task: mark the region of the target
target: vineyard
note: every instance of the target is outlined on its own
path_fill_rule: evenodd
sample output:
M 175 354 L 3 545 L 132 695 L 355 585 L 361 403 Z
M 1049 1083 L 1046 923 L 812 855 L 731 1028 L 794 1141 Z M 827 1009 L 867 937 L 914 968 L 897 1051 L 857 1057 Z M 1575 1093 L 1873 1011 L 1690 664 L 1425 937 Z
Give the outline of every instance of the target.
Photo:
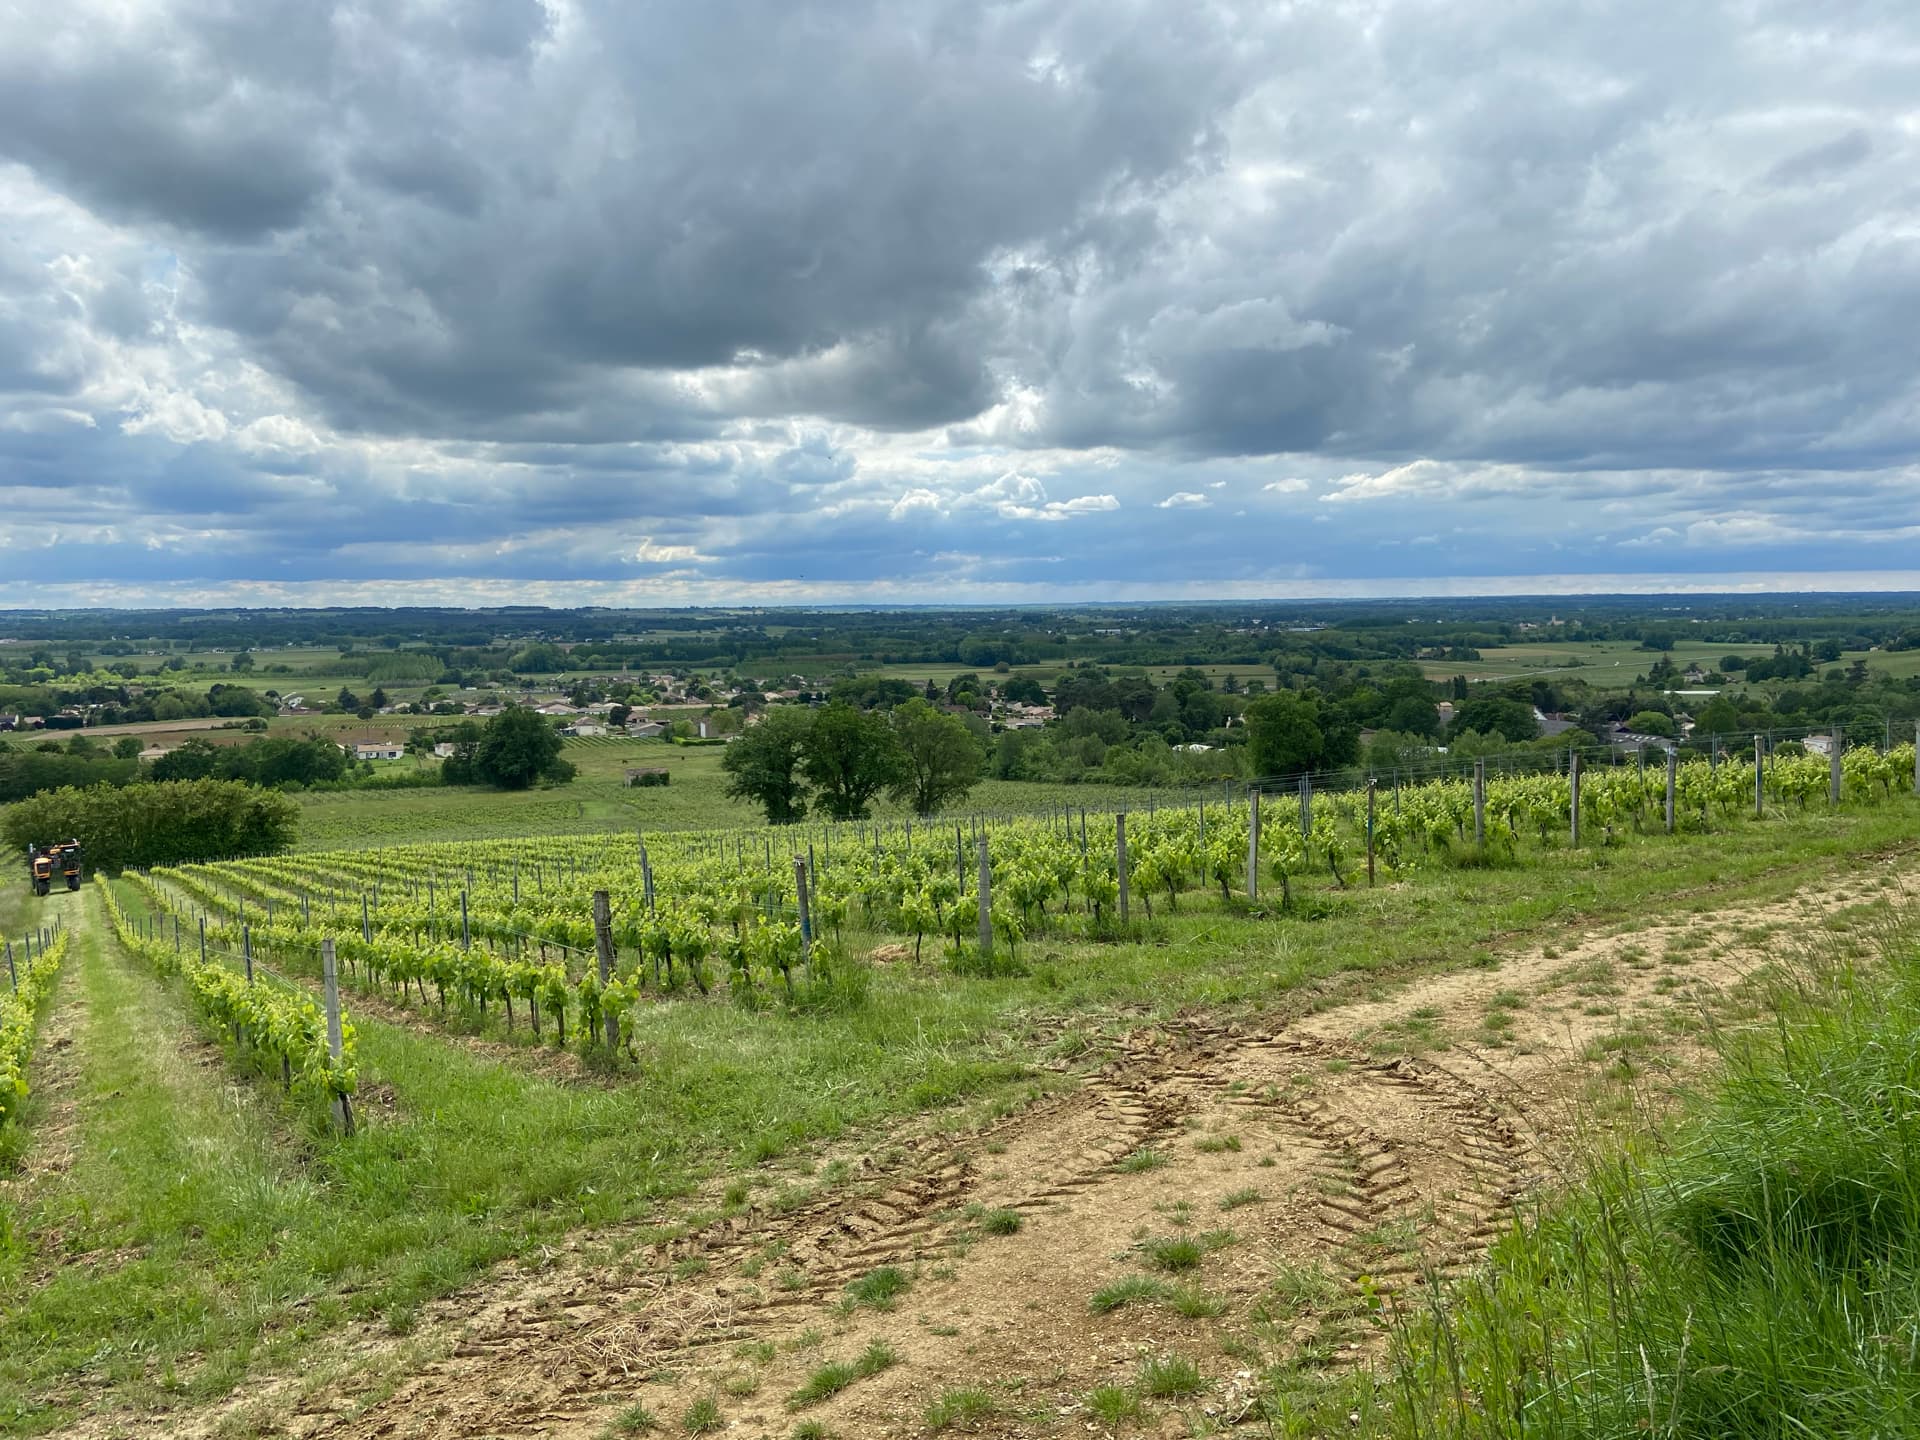
M 28 1094 L 28 1065 L 40 1018 L 68 949 L 70 935 L 63 929 L 28 933 L 18 943 L 8 940 L 4 945 L 5 988 L 0 989 L 0 1126 L 15 1115 Z
M 30 1433 L 68 1433 L 97 1394 L 109 1414 L 154 1416 L 155 1433 L 446 1434 L 527 1429 L 591 1440 L 637 1403 L 668 1429 L 714 1409 L 749 1433 L 788 1434 L 795 1406 L 849 1434 L 938 1409 L 947 1388 L 1019 1410 L 1025 1375 L 1051 1415 L 1082 1415 L 1093 1390 L 1156 1414 L 1249 1402 L 1232 1346 L 1256 1346 L 1280 1376 L 1377 1343 L 1362 1302 L 1415 1293 L 1425 1260 L 1463 1276 L 1542 1171 L 1538 1137 L 1616 1043 L 1641 1061 L 1657 1022 L 1700 983 L 1732 981 L 1740 964 L 1694 951 L 1696 904 L 1725 905 L 1724 934 L 1789 923 L 1774 901 L 1823 885 L 1826 912 L 1911 866 L 1913 754 L 1908 748 L 1751 762 L 1450 776 L 1340 791 L 1274 783 L 1259 796 L 1132 794 L 1124 811 L 1059 803 L 1039 814 L 447 841 L 126 871 L 37 913 L 65 925 L 5 1012 L 9 1054 L 34 1036 L 30 1098 L 10 1089 L 0 1197 L 0 1296 L 15 1343 L 0 1355 L 0 1411 Z M 1188 1402 L 1130 1381 L 1144 1346 L 1197 1360 L 1211 1387 Z M 846 1297 L 888 1266 L 919 1296 L 897 1323 Z M 414 1365 L 414 1336 L 456 1346 L 445 1367 Z M 814 1400 L 813 1371 L 845 1363 L 845 1392 Z M 894 1345 L 898 1363 L 858 1369 L 867 1338 Z M 1665 939 L 1611 933 L 1665 911 Z M 83 1391 L 107 1346 L 132 1358 Z
M 1834 760 L 1806 754 L 1762 764 L 1697 760 L 1660 768 L 1448 779 L 1381 790 L 1261 797 L 1096 814 L 1064 807 L 1052 815 L 946 823 L 804 825 L 748 836 L 736 831 L 450 843 L 164 868 L 134 879 L 150 914 L 137 923 L 112 910 L 123 941 L 159 968 L 180 963 L 205 1014 L 278 1055 L 285 1075 L 343 1096 L 353 1088 L 352 1062 L 324 1056 L 311 1001 L 236 983 L 234 966 L 264 955 L 291 973 L 315 976 L 327 939 L 358 986 L 462 1026 L 497 1024 L 534 1042 L 620 1052 L 641 1011 L 666 994 L 725 996 L 743 1004 L 828 1005 L 859 977 L 847 958 L 880 939 L 897 939 L 918 961 L 933 948 L 959 974 L 989 974 L 1016 966 L 1027 941 L 1139 939 L 1156 919 L 1204 904 L 1280 920 L 1317 914 L 1328 892 L 1397 881 L 1424 869 L 1541 863 L 1575 844 L 1601 851 L 1633 835 L 1695 836 L 1776 816 L 1889 803 L 1911 784 L 1913 746 L 1883 752 L 1861 746 Z

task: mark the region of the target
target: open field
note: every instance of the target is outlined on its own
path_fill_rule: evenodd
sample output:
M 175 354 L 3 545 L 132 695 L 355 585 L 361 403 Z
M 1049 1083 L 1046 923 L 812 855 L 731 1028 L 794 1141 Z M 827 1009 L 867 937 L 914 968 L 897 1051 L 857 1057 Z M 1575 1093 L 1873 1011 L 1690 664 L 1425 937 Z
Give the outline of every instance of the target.
M 760 807 L 726 797 L 721 747 L 681 747 L 660 741 L 601 738 L 569 741 L 562 755 L 580 768 L 579 779 L 561 787 L 508 793 L 477 787 L 433 787 L 414 790 L 313 792 L 295 795 L 302 808 L 300 848 L 314 850 L 432 840 L 485 839 L 516 835 L 755 826 L 765 823 Z M 1147 803 L 1147 792 L 1091 785 L 1065 786 L 986 780 L 975 787 L 965 809 L 981 813 L 1027 813 L 1070 804 Z M 668 769 L 672 778 L 666 787 L 625 788 L 622 773 L 627 766 Z M 883 800 L 874 805 L 877 816 L 900 820 L 910 810 Z M 413 761 L 392 762 L 403 769 Z
M 1145 1434 L 1324 1382 L 1381 1351 L 1371 1298 L 1415 1296 L 1422 1260 L 1465 1274 L 1520 1198 L 1552 1180 L 1583 1131 L 1630 1122 L 1702 1063 L 1704 1028 L 1749 1016 L 1772 938 L 1912 884 L 1920 801 L 1886 803 L 1533 856 L 1483 869 L 1423 864 L 1373 889 L 1298 876 L 1292 915 L 1195 890 L 1118 942 L 1065 922 L 1029 933 L 1008 973 L 975 977 L 849 919 L 850 991 L 798 1010 L 671 989 L 635 1013 L 631 1060 L 533 1043 L 526 1029 L 348 984 L 359 1054 L 361 1135 L 339 1137 L 312 1103 L 252 1077 L 243 1052 L 195 1027 L 175 987 L 135 963 L 103 926 L 96 893 L 54 898 L 85 931 L 41 1048 L 23 1144 L 0 1189 L 0 1321 L 17 1341 L 0 1354 L 0 1425 L 22 1434 L 604 1435 L 644 1410 L 673 1428 L 710 1407 L 743 1435 L 785 1435 L 811 1417 L 838 1434 L 928 1433 L 942 1417 L 975 1414 L 990 1433 L 1070 1434 L 1133 1406 Z M 362 861 L 319 855 L 278 871 L 336 887 Z M 418 861 L 376 867 L 402 906 Z M 713 753 L 693 751 L 673 785 L 694 794 Z M 162 879 L 160 901 L 189 915 L 205 901 Z M 153 903 L 119 885 L 130 912 Z

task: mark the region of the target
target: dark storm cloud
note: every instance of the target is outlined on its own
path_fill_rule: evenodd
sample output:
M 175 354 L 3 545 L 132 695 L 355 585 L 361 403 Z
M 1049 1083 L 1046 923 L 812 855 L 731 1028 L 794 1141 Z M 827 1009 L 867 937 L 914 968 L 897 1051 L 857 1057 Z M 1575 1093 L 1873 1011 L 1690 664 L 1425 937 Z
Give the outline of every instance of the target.
M 1909 354 L 1920 307 L 1920 186 L 1910 114 L 1920 67 L 1920 18 L 1894 4 L 1617 0 L 1598 6 L 1036 0 L 636 5 L 608 0 L 160 0 L 75 4 L 0 15 L 0 493 L 13 546 L 43 543 L 58 491 L 96 559 L 139 545 L 139 576 L 470 574 L 611 578 L 673 566 L 740 580 L 1018 569 L 1035 578 L 1405 574 L 1409 564 L 1599 569 L 1709 555 L 1744 564 L 1873 548 L 1907 524 L 1920 418 Z M 1452 539 L 1460 508 L 1498 503 L 1474 553 Z

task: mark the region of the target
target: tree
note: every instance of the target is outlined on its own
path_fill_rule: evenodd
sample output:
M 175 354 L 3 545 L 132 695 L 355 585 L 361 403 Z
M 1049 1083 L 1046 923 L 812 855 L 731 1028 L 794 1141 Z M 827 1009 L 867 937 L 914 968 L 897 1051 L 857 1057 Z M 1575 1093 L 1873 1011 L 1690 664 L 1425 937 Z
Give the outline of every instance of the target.
M 1626 722 L 1626 729 L 1631 733 L 1671 739 L 1676 733 L 1675 724 L 1671 717 L 1659 711 L 1649 710 L 1635 713 Z
M 1457 708 L 1450 725 L 1449 734 L 1463 733 L 1470 730 L 1485 734 L 1498 734 L 1515 744 L 1528 742 L 1539 737 L 1540 727 L 1531 704 L 1514 698 L 1494 695 L 1474 699 Z
M 505 789 L 525 789 L 539 780 L 570 781 L 575 769 L 559 757 L 563 741 L 540 713 L 520 706 L 509 706 L 487 722 L 474 754 L 473 767 L 476 780 Z
M 209 741 L 193 736 L 153 762 L 151 769 L 152 779 L 157 782 L 203 779 L 211 776 L 217 757 L 217 750 Z
M 979 779 L 983 765 L 982 747 L 959 718 L 941 712 L 917 697 L 895 708 L 891 718 L 893 732 L 900 745 L 901 769 L 889 792 L 897 799 L 911 804 L 919 815 L 932 816 L 951 800 L 964 796 Z
M 1327 740 L 1321 727 L 1317 696 L 1282 690 L 1252 702 L 1245 711 L 1252 771 L 1258 776 L 1275 776 L 1309 771 L 1323 759 Z
M 54 839 L 79 838 L 89 868 L 116 871 L 128 865 L 167 864 L 282 852 L 290 847 L 297 832 L 299 808 L 289 797 L 235 781 L 195 780 L 173 783 L 140 783 L 118 788 L 101 783 L 85 789 L 66 787 L 33 797 L 7 809 L 4 821 L 5 842 L 18 853 L 28 844 L 44 844 Z
M 728 776 L 727 795 L 762 805 L 770 824 L 794 823 L 805 816 L 808 790 L 800 772 L 814 718 L 812 712 L 797 706 L 777 706 L 767 711 L 762 721 L 728 744 L 721 763 Z
M 815 715 L 804 745 L 803 772 L 818 792 L 820 806 L 836 821 L 865 818 L 870 800 L 901 777 L 901 746 L 885 717 L 877 712 L 860 710 L 843 703 L 833 703 Z

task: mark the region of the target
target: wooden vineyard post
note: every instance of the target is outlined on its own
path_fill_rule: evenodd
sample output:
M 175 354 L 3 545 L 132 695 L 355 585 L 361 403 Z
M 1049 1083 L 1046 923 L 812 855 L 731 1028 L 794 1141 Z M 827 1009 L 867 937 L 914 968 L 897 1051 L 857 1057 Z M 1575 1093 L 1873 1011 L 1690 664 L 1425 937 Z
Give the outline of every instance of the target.
M 8 967 L 11 984 L 14 991 L 18 991 L 17 971 L 15 965 L 12 943 L 9 939 L 6 943 L 5 955 Z
M 461 922 L 462 948 L 468 950 L 471 946 L 469 919 L 468 894 L 464 889 L 461 894 Z
M 640 860 L 644 901 L 650 914 L 655 908 L 655 899 L 653 879 L 650 864 L 650 858 L 643 839 L 640 843 Z
M 206 923 L 204 912 L 198 919 L 199 951 L 200 962 L 203 967 L 207 962 Z
M 254 984 L 253 959 L 250 935 L 250 925 L 243 924 L 243 931 L 242 935 L 244 964 L 246 980 L 249 985 Z
M 1248 792 L 1249 806 L 1249 835 L 1246 874 L 1246 890 L 1249 902 L 1257 899 L 1259 886 L 1260 792 L 1257 787 L 1250 787 Z
M 362 899 L 362 920 L 363 942 L 369 944 L 371 939 L 370 922 L 370 913 L 367 894 L 363 890 Z
M 1580 793 L 1581 763 L 1578 751 L 1569 750 L 1570 811 L 1570 827 L 1571 845 L 1576 849 L 1580 844 L 1581 817 L 1580 812 Z
M 1309 776 L 1303 775 L 1299 783 L 1301 836 L 1304 845 L 1311 845 L 1312 819 L 1312 783 Z
M 600 984 L 603 990 L 612 978 L 614 948 L 611 927 L 609 893 L 603 889 L 592 893 L 592 915 Z M 606 1044 L 611 1052 L 618 1044 L 618 1019 L 609 1011 L 604 1015 Z
M 1764 738 L 1756 733 L 1754 740 L 1755 784 L 1754 788 L 1755 818 L 1760 820 L 1764 815 Z
M 1674 833 L 1676 827 L 1677 749 L 1669 747 L 1666 752 L 1665 807 L 1665 827 L 1668 834 Z
M 812 942 L 809 896 L 809 882 L 807 860 L 797 854 L 793 859 L 797 904 L 803 959 L 810 967 Z
M 321 945 L 323 980 L 323 996 L 330 1058 L 337 1064 L 343 1057 L 343 1036 L 334 939 L 325 937 Z M 349 1099 L 345 1094 L 337 1093 L 332 1098 L 333 1117 L 347 1136 L 355 1132 Z
M 1486 843 L 1485 817 L 1486 797 L 1486 764 L 1483 758 L 1474 761 L 1473 795 L 1476 847 L 1484 848 Z
M 1366 831 L 1368 882 L 1370 888 L 1375 884 L 1375 848 L 1376 780 L 1369 776 L 1367 788 L 1367 827 Z
M 978 940 L 980 954 L 983 960 L 990 959 L 992 952 L 991 881 L 989 848 L 987 837 L 983 835 L 977 840 L 977 884 Z
M 172 921 L 173 939 L 175 954 L 179 954 L 181 949 L 180 928 L 178 914 L 171 916 Z
M 1836 806 L 1840 803 L 1842 788 L 1844 735 L 1844 727 L 1837 723 L 1832 726 L 1830 760 L 1830 804 Z
M 301 897 L 302 922 L 303 928 L 310 928 L 310 897 L 304 893 Z
M 957 883 L 963 893 L 967 877 L 963 834 L 961 826 L 956 822 L 955 829 L 956 855 L 956 871 Z
M 1124 810 L 1116 813 L 1116 862 L 1118 889 L 1117 904 L 1119 921 L 1123 926 L 1127 923 L 1129 911 L 1129 882 Z

